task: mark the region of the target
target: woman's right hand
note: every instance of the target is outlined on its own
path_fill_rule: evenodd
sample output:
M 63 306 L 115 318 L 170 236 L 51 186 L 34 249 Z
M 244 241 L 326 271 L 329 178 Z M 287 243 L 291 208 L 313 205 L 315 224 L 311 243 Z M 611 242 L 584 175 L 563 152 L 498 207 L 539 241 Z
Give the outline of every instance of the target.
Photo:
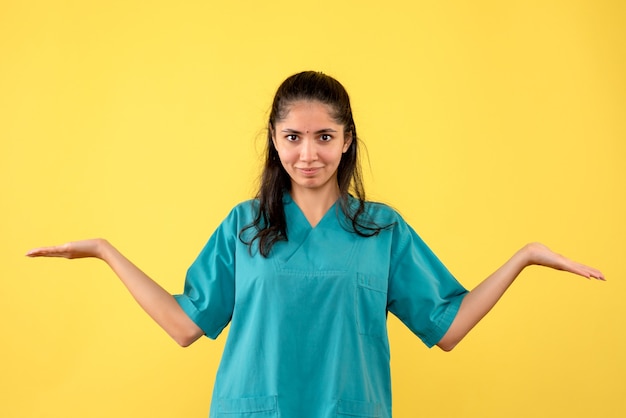
M 91 257 L 102 258 L 102 251 L 104 246 L 109 243 L 103 239 L 89 239 L 87 240 L 75 241 L 56 246 L 53 246 L 37 248 L 28 251 L 26 255 L 30 257 L 61 257 L 70 259 Z
M 188 346 L 205 333 L 194 323 L 180 306 L 174 297 L 132 263 L 107 241 L 103 239 L 90 239 L 71 242 L 57 246 L 36 248 L 28 251 L 26 255 L 30 257 L 61 257 L 71 259 L 93 257 L 103 260 L 110 266 L 142 308 L 176 341 L 182 346 Z

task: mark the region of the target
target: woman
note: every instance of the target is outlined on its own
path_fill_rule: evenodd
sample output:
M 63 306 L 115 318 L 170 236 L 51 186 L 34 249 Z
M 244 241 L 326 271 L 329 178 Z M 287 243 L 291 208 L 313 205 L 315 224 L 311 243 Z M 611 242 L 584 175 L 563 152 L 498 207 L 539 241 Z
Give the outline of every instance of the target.
M 388 310 L 400 318 L 427 345 L 450 350 L 486 315 L 526 265 L 541 265 L 604 281 L 601 272 L 570 260 L 537 243 L 526 245 L 470 293 L 462 287 L 400 216 L 388 206 L 365 201 L 358 162 L 358 138 L 347 92 L 337 80 L 317 72 L 302 72 L 286 79 L 275 94 L 268 125 L 267 157 L 257 198 L 237 205 L 214 233 L 187 273 L 184 294 L 172 296 L 142 272 L 105 240 L 96 239 L 31 250 L 28 256 L 93 257 L 102 259 L 112 268 L 146 312 L 183 347 L 206 335 L 214 339 L 230 323 L 229 335 L 217 375 L 210 416 L 354 417 L 391 417 L 391 392 L 386 317 Z

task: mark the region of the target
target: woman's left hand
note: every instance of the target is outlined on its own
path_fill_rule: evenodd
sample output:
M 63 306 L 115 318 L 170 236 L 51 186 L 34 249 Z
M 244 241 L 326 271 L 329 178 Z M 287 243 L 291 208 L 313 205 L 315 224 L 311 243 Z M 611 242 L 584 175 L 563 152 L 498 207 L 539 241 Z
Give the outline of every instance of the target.
M 539 265 L 576 274 L 585 277 L 589 279 L 594 278 L 600 280 L 605 280 L 604 276 L 599 270 L 574 261 L 554 252 L 544 245 L 540 243 L 529 243 L 521 251 L 528 257 L 528 265 Z

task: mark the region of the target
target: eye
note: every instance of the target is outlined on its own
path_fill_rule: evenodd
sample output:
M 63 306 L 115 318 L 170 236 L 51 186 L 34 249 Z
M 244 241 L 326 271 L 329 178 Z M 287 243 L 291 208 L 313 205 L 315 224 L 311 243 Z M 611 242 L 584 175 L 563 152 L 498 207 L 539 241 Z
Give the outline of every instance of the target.
M 323 134 L 320 136 L 320 140 L 326 142 L 330 141 L 332 138 L 333 137 L 329 134 Z
M 284 137 L 289 141 L 293 141 L 292 142 L 297 140 L 297 135 L 293 134 L 289 134 Z

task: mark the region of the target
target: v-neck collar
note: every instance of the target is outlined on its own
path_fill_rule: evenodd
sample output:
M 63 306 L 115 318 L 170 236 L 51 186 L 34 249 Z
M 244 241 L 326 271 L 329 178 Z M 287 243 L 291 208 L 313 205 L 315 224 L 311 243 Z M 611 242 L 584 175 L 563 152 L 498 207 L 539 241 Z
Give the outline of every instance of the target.
M 347 229 L 342 226 L 345 222 L 339 199 L 330 207 L 314 228 L 311 225 L 300 208 L 286 191 L 283 198 L 287 229 L 287 240 L 276 244 L 274 261 L 278 270 L 283 272 L 287 271 L 291 274 L 304 274 L 308 276 L 315 274 L 327 274 L 331 271 L 336 273 L 338 265 L 348 266 L 359 246 L 355 234 L 346 233 Z
M 293 199 L 289 192 L 284 192 L 283 201 L 286 211 L 286 216 L 289 209 L 289 214 L 297 218 L 296 226 L 297 224 L 297 229 L 310 230 L 315 230 L 322 224 L 326 222 L 328 218 L 332 218 L 332 216 L 337 214 L 337 207 L 339 200 L 339 198 L 333 203 L 315 226 L 312 226 L 302 210 Z

